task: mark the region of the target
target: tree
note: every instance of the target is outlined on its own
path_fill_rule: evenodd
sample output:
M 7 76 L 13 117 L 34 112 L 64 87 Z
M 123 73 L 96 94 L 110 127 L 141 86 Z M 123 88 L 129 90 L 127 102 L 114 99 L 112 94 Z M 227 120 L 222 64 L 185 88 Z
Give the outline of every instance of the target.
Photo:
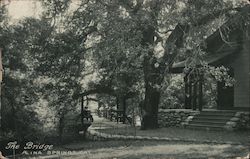
M 111 80 L 113 85 L 117 88 L 123 90 L 134 88 L 137 83 L 143 83 L 143 91 L 144 96 L 143 109 L 143 116 L 142 129 L 157 128 L 158 116 L 158 108 L 160 97 L 160 89 L 164 78 L 168 77 L 169 71 L 174 61 L 178 60 L 179 57 L 186 58 L 188 57 L 191 62 L 187 67 L 195 68 L 196 64 L 202 63 L 202 59 L 204 42 L 207 37 L 222 24 L 232 10 L 237 11 L 237 6 L 229 1 L 196 1 L 192 0 L 180 1 L 163 1 L 159 0 L 149 1 L 138 0 L 134 1 L 107 1 L 91 0 L 85 2 L 85 9 L 92 13 L 93 17 L 91 24 L 98 27 L 95 36 L 98 42 L 94 44 L 92 55 L 96 60 L 96 65 L 102 78 L 105 73 Z M 133 78 L 135 73 L 138 77 L 133 80 L 131 84 L 124 83 L 124 78 L 119 78 L 121 74 Z M 162 45 L 162 52 L 157 52 L 156 50 L 159 45 Z M 216 20 L 222 23 L 212 23 Z M 141 89 L 141 86 L 136 89 Z
M 205 38 L 209 35 L 223 23 L 225 19 L 230 18 L 230 11 L 238 12 L 238 8 L 229 1 L 187 0 L 180 1 L 166 0 L 114 0 L 110 1 L 92 0 L 80 1 L 76 9 L 70 10 L 70 1 L 54 0 L 56 1 L 47 0 L 42 2 L 45 8 L 43 16 L 39 19 L 30 18 L 23 21 L 20 26 L 15 26 L 11 33 L 14 29 L 14 34 L 5 34 L 5 36 L 14 35 L 8 40 L 4 41 L 9 47 L 9 51 L 15 46 L 16 55 L 8 54 L 11 63 L 16 65 L 11 68 L 23 68 L 32 79 L 44 79 L 45 82 L 40 85 L 40 91 L 55 109 L 59 120 L 59 135 L 61 136 L 63 131 L 65 116 L 70 110 L 75 110 L 76 102 L 78 102 L 71 97 L 85 90 L 82 95 L 87 95 L 93 93 L 104 93 L 113 95 L 119 99 L 119 103 L 125 108 L 127 98 L 134 96 L 139 99 L 143 110 L 143 117 L 142 128 L 145 129 L 157 128 L 158 116 L 158 107 L 164 78 L 168 78 L 169 71 L 174 61 L 189 58 L 190 64 L 186 67 L 195 68 L 196 64 L 202 63 L 202 57 Z M 92 65 L 91 69 L 97 74 L 97 78 L 93 79 L 94 82 L 93 87 L 86 88 L 82 88 L 82 83 L 89 71 L 88 62 Z M 216 20 L 220 23 L 212 23 Z
M 55 105 L 59 118 L 63 118 L 66 112 L 71 109 L 72 100 L 65 101 L 61 99 L 69 99 L 71 90 L 66 88 L 68 87 L 77 89 L 76 85 L 73 80 L 62 78 L 67 75 L 69 75 L 70 71 L 74 72 L 74 68 L 77 63 L 75 60 L 74 65 L 68 70 L 64 71 L 62 75 L 58 75 L 58 71 L 65 67 L 64 62 L 68 55 L 64 56 L 69 49 L 74 46 L 70 45 L 66 46 L 64 42 L 59 40 L 68 39 L 66 34 L 61 34 L 57 32 L 58 26 L 56 26 L 58 14 L 64 13 L 64 2 L 60 5 L 58 4 L 54 5 L 46 11 L 40 19 L 32 18 L 26 18 L 14 25 L 10 25 L 6 22 L 2 23 L 0 43 L 4 51 L 4 64 L 5 68 L 4 85 L 4 92 L 3 99 L 5 107 L 4 112 L 4 124 L 5 133 L 9 132 L 14 133 L 14 137 L 22 140 L 24 139 L 35 140 L 42 134 L 42 124 L 38 118 L 36 103 L 42 98 L 52 99 L 48 96 L 56 97 L 50 103 Z M 60 54 L 55 50 L 59 47 L 61 47 L 66 50 Z M 49 86 L 57 81 L 56 86 L 52 85 L 53 91 Z M 76 57 L 72 57 L 73 60 L 80 59 Z M 53 6 L 57 8 L 54 13 Z M 52 55 L 50 51 L 56 51 Z M 65 81 L 69 82 L 64 86 Z M 53 58 L 50 60 L 45 60 L 48 58 Z M 52 71 L 47 71 L 50 67 Z M 47 85 L 47 90 L 43 88 Z M 55 57 L 55 61 L 51 60 Z M 60 67 L 58 63 L 62 64 Z M 45 4 L 48 1 L 44 1 Z M 61 59 L 57 58 L 60 56 Z M 58 65 L 59 67 L 54 67 Z
M 5 72 L 4 73 L 2 92 L 2 103 L 3 108 L 1 113 L 3 114 L 2 126 L 3 130 L 3 134 L 13 134 L 5 138 L 12 137 L 20 141 L 33 139 L 37 139 L 40 134 L 41 130 L 41 123 L 38 119 L 35 109 L 32 105 L 38 100 L 37 88 L 34 83 L 34 77 L 32 74 L 34 63 L 30 58 L 30 54 L 34 48 L 33 40 L 37 38 L 38 31 L 35 29 L 38 29 L 36 23 L 32 24 L 30 19 L 27 19 L 17 25 L 10 25 L 6 22 L 2 24 L 1 33 L 0 44 L 3 49 L 3 63 Z
M 40 21 L 48 23 L 48 29 L 43 30 L 46 36 L 42 40 L 40 43 L 40 48 L 33 54 L 33 58 L 40 62 L 35 67 L 35 73 L 39 75 L 39 76 L 46 81 L 40 86 L 40 90 L 43 94 L 43 98 L 49 101 L 49 106 L 52 107 L 58 120 L 58 133 L 61 140 L 62 138 L 64 130 L 67 120 L 66 116 L 70 113 L 77 110 L 77 104 L 78 100 L 72 99 L 73 93 L 80 92 L 82 84 L 82 80 L 85 76 L 84 74 L 85 68 L 85 54 L 88 49 L 84 44 L 88 36 L 91 32 L 95 31 L 95 27 L 88 27 L 89 21 L 84 19 L 75 22 L 75 15 L 68 14 L 69 1 L 51 1 L 41 1 L 45 9 L 44 13 Z

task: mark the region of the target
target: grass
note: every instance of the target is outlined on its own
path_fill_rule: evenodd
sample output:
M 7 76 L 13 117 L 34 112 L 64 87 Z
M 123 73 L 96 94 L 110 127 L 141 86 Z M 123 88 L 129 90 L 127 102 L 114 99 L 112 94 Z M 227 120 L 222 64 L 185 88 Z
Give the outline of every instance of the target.
M 119 135 L 129 135 L 136 136 L 134 135 L 141 136 L 158 137 L 165 138 L 163 137 L 171 138 L 190 139 L 194 139 L 200 141 L 208 140 L 213 141 L 224 142 L 228 142 L 241 143 L 245 144 L 250 145 L 250 132 L 248 131 L 237 131 L 233 132 L 225 131 L 215 131 L 195 130 L 179 128 L 161 128 L 153 130 L 140 130 L 138 127 L 136 128 L 128 126 L 127 127 L 119 128 L 113 128 L 103 129 L 97 130 L 97 131 L 110 134 Z
M 98 141 L 85 140 L 81 140 L 70 143 L 63 145 L 54 146 L 53 151 L 59 151 L 64 152 L 71 151 L 75 153 L 69 155 L 56 157 L 57 158 L 68 159 L 74 158 L 79 159 L 84 159 L 82 158 L 91 159 L 112 159 L 116 158 L 123 159 L 166 159 L 170 158 L 179 159 L 185 158 L 190 159 L 204 159 L 209 157 L 217 159 L 224 158 L 234 158 L 240 156 L 245 156 L 249 151 L 248 146 L 244 145 L 216 144 L 202 144 L 181 142 L 157 141 L 145 140 L 141 141 L 137 140 L 120 140 Z M 40 157 L 45 156 L 55 159 L 55 157 L 46 155 L 46 153 Z M 31 155 L 28 157 L 33 157 L 40 158 L 35 155 Z
M 174 142 L 158 141 L 147 141 L 129 140 L 119 141 L 119 140 L 101 141 L 94 141 L 88 140 L 90 141 L 74 142 L 76 143 L 66 144 L 58 147 L 55 149 L 62 150 L 91 150 L 103 148 L 123 147 L 135 146 L 136 147 L 145 146 L 152 145 L 150 146 L 155 146 L 161 144 L 174 144 Z
M 190 159 L 199 159 L 212 158 L 216 159 L 227 158 L 235 158 L 241 156 L 245 156 L 249 152 L 247 146 L 239 146 L 226 144 L 222 145 L 210 144 L 204 144 L 182 143 L 178 143 L 163 141 L 150 141 L 103 141 L 75 143 L 68 145 L 64 145 L 64 150 L 78 150 L 86 153 L 80 154 L 76 154 L 72 156 L 65 156 L 61 158 L 66 159 L 72 158 L 81 159 L 85 158 L 92 159 L 112 159 L 116 158 L 123 159 L 166 159 L 170 158 L 179 159 L 185 158 Z

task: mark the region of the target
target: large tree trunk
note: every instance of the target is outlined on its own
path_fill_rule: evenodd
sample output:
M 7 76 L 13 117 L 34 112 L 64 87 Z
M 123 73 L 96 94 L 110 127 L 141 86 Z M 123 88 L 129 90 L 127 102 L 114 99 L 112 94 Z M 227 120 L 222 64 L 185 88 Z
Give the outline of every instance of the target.
M 142 124 L 141 129 L 151 129 L 158 128 L 158 108 L 160 96 L 160 92 L 151 86 L 149 85 L 147 86 L 146 87 L 145 98 L 143 110 L 144 111 L 143 113 Z
M 141 129 L 151 129 L 158 128 L 158 109 L 160 98 L 160 87 L 162 83 L 163 79 L 163 73 L 159 67 L 155 58 L 148 59 L 146 58 L 144 62 L 145 62 L 144 75 L 145 73 L 145 96 L 143 108 L 143 114 L 142 125 Z
M 142 109 L 143 114 L 142 121 L 141 129 L 151 129 L 158 128 L 158 108 L 160 97 L 160 93 L 159 86 L 161 85 L 163 74 L 161 73 L 161 69 L 159 68 L 159 64 L 154 56 L 153 50 L 149 49 L 148 55 L 144 57 L 144 65 L 143 63 L 144 71 L 145 91 L 145 96 L 144 103 Z M 149 27 L 144 31 L 144 35 L 143 39 L 144 39 L 143 43 L 145 46 L 154 44 L 154 34 L 155 28 L 151 27 Z

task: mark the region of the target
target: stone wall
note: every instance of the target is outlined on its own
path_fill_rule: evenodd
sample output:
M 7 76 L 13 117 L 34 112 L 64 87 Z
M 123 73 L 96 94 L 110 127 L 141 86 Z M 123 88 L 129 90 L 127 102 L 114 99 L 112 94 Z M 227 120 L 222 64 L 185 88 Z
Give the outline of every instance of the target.
M 158 119 L 159 127 L 183 127 L 183 126 L 188 124 L 193 118 L 194 116 L 199 114 L 199 111 L 195 111 L 188 109 L 161 109 L 159 110 Z M 229 130 L 250 130 L 250 113 L 248 112 L 236 112 L 234 116 L 228 121 L 224 127 L 224 129 Z
M 227 122 L 225 128 L 225 129 L 230 130 L 250 130 L 250 113 L 248 112 L 237 112 L 234 117 L 230 119 L 231 120 Z
M 194 116 L 195 115 L 199 114 L 199 111 L 195 111 L 188 109 L 161 109 L 159 110 L 158 119 L 159 127 L 181 127 L 189 122 Z

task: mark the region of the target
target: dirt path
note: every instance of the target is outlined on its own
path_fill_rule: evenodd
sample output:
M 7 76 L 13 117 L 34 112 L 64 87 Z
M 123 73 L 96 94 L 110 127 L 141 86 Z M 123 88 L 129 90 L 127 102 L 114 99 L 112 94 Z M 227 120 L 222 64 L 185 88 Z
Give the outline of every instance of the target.
M 140 147 L 136 146 L 123 147 L 107 148 L 99 148 L 101 149 L 82 151 L 72 153 L 74 154 L 59 156 L 64 159 L 141 159 L 164 158 L 198 158 L 209 158 L 207 157 L 216 158 L 233 158 L 241 156 L 241 157 L 246 156 L 249 151 L 248 147 L 240 146 L 234 146 L 226 144 L 222 145 L 218 145 L 196 144 L 173 144 L 169 145 L 163 144 L 165 145 L 145 146 Z

